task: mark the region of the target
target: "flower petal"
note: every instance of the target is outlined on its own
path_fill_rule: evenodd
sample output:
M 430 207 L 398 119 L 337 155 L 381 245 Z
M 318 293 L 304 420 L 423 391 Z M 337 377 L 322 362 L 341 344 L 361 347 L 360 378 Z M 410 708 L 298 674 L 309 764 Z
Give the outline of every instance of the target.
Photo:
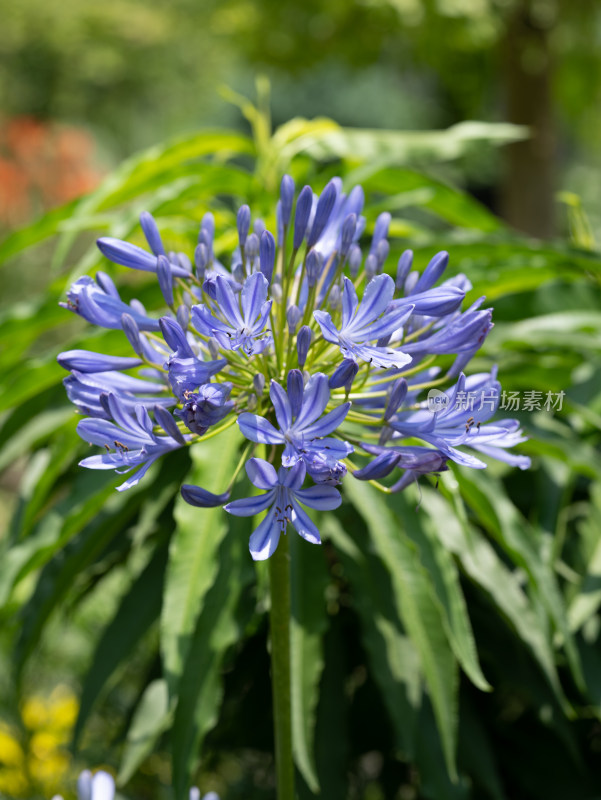
M 301 431 L 317 419 L 322 414 L 326 407 L 329 399 L 329 389 L 327 376 L 322 373 L 315 373 L 309 380 L 305 388 L 301 410 L 293 426 L 293 430 L 297 431 Z
M 264 490 L 269 490 L 278 484 L 278 477 L 275 469 L 272 464 L 260 458 L 250 458 L 246 464 L 246 472 L 251 482 L 258 488 Z
M 322 437 L 327 436 L 335 431 L 344 420 L 350 408 L 351 403 L 347 402 L 329 412 L 323 417 L 307 427 L 303 429 L 303 436 L 311 438 Z
M 260 272 L 255 272 L 250 277 L 245 280 L 241 293 L 241 301 L 243 318 L 246 326 L 251 327 L 257 318 L 261 313 L 261 309 L 267 298 L 268 283 L 264 275 Z
M 299 534 L 306 540 L 314 544 L 321 544 L 319 532 L 316 526 L 293 495 L 291 501 L 293 508 L 291 515 L 291 523 Z
M 282 431 L 286 431 L 292 426 L 292 415 L 290 403 L 287 395 L 283 388 L 273 379 L 270 388 L 270 397 L 272 401 L 277 421 L 279 426 Z
M 394 282 L 390 276 L 386 274 L 382 274 L 373 278 L 367 286 L 364 293 L 361 303 L 350 327 L 352 331 L 358 330 L 381 315 L 393 299 L 394 289 Z
M 264 560 L 270 557 L 275 551 L 279 542 L 280 534 L 280 528 L 279 524 L 275 522 L 275 509 L 272 508 L 258 527 L 251 535 L 249 543 L 250 552 L 253 560 Z
M 281 444 L 285 441 L 283 434 L 277 430 L 269 421 L 262 417 L 246 412 L 239 416 L 237 421 L 241 431 L 245 438 L 258 443 L 273 444 Z
M 273 504 L 276 492 L 272 489 L 264 494 L 247 498 L 235 500 L 224 506 L 225 510 L 232 515 L 245 517 L 257 515 Z
M 306 489 L 301 489 L 294 492 L 293 497 L 297 498 L 303 504 L 311 508 L 319 510 L 333 510 L 337 508 L 341 505 L 342 499 L 340 493 L 335 487 L 323 484 L 312 486 Z

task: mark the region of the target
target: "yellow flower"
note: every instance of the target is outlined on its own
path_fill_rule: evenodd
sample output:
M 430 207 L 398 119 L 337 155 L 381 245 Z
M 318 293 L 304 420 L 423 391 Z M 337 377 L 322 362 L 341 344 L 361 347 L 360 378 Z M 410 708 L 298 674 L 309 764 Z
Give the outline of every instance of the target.
M 16 738 L 12 735 L 8 729 L 3 726 L 0 730 L 0 764 L 10 766 L 19 766 L 23 763 L 25 756 L 20 744 Z

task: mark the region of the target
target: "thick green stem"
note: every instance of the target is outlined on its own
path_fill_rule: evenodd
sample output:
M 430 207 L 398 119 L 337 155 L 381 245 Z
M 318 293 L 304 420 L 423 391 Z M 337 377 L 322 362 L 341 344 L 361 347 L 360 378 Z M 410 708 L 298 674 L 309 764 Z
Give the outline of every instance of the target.
M 294 800 L 294 768 L 292 748 L 290 664 L 290 564 L 288 535 L 282 535 L 276 553 L 269 559 L 271 604 L 270 619 L 272 684 L 276 766 L 277 774 L 277 800 Z

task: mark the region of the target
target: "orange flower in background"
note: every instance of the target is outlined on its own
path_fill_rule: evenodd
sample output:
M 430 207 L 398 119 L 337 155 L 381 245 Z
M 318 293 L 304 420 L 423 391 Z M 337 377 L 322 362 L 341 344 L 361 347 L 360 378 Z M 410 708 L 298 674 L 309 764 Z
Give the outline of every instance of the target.
M 0 227 L 12 228 L 23 224 L 33 217 L 93 189 L 103 176 L 95 166 L 95 146 L 93 138 L 85 130 L 74 127 L 40 121 L 30 117 L 23 116 L 10 119 L 0 130 Z

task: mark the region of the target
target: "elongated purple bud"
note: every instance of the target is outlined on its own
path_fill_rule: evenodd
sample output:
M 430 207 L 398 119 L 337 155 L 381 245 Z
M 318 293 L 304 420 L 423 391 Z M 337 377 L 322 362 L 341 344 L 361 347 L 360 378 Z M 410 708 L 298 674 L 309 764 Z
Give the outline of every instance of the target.
M 245 268 L 241 262 L 237 262 L 232 269 L 232 273 L 234 278 L 237 282 L 241 284 L 244 280 L 246 276 Z
M 164 298 L 167 305 L 171 307 L 174 303 L 173 292 L 173 281 L 170 264 L 165 256 L 160 255 L 158 258 L 157 271 L 158 283 Z
M 248 237 L 245 244 L 244 253 L 245 257 L 252 263 L 259 253 L 260 245 L 259 238 L 256 233 L 251 233 Z
M 413 258 L 413 252 L 410 250 L 405 250 L 400 258 L 398 262 L 395 286 L 398 291 L 402 291 L 404 288 L 405 282 L 412 266 Z
M 322 269 L 323 261 L 321 254 L 316 251 L 312 250 L 307 254 L 305 265 L 307 280 L 309 288 L 311 288 L 316 285 L 318 279 Z
M 190 320 L 190 312 L 189 308 L 185 305 L 180 305 L 177 309 L 176 314 L 176 318 L 178 323 L 185 332 L 189 324 Z
M 192 264 L 188 256 L 184 253 L 177 253 L 177 261 L 180 266 L 188 273 L 192 273 Z
M 370 253 L 375 254 L 379 243 L 387 237 L 391 219 L 391 215 L 387 212 L 383 212 L 378 217 L 376 221 L 370 249 Z
M 130 268 L 148 272 L 156 272 L 157 266 L 157 257 L 137 246 L 111 237 L 103 237 L 97 240 L 97 245 L 103 255 L 113 262 Z M 187 277 L 188 273 L 183 268 L 173 264 L 172 269 L 174 275 L 180 277 Z
M 327 185 L 320 196 L 317 205 L 314 219 L 308 239 L 307 244 L 310 249 L 316 244 L 329 220 L 338 195 L 338 189 L 336 181 L 332 180 Z
M 144 234 L 150 248 L 156 256 L 165 255 L 165 251 L 158 228 L 153 216 L 149 212 L 143 211 L 140 216 L 140 223 Z
M 293 250 L 298 250 L 303 242 L 306 232 L 311 212 L 313 200 L 313 193 L 311 187 L 305 186 L 301 191 L 298 197 L 296 206 L 295 215 L 293 246 Z
M 405 296 L 408 296 L 414 293 L 417 283 L 419 279 L 419 272 L 415 271 L 411 271 L 408 275 L 405 281 L 404 288 Z
M 397 465 L 400 459 L 400 454 L 392 450 L 381 453 L 367 465 L 364 468 L 354 471 L 352 476 L 359 480 L 370 480 L 379 479 L 385 477 L 392 472 Z
M 209 260 L 207 246 L 202 243 L 197 245 L 195 249 L 194 258 L 196 269 L 196 275 L 201 283 L 204 279 L 207 264 Z
M 114 356 L 105 355 L 91 351 L 76 349 L 60 353 L 57 357 L 58 364 L 67 370 L 74 370 L 84 373 L 93 373 L 128 369 L 140 366 L 142 362 L 138 358 Z
M 340 288 L 336 283 L 331 289 L 328 296 L 328 302 L 332 310 L 340 308 L 341 304 L 341 300 L 342 296 Z
M 241 252 L 243 252 L 247 237 L 249 232 L 251 219 L 251 213 L 248 205 L 242 205 L 237 212 L 237 226 L 240 246 Z
M 281 201 L 279 199 L 276 204 L 276 238 L 278 247 L 280 247 L 284 244 L 285 232 L 284 226 L 282 220 Z
M 198 486 L 184 484 L 181 488 L 181 494 L 184 500 L 191 505 L 203 508 L 209 508 L 224 505 L 229 500 L 230 494 L 229 490 L 219 495 L 214 494 Z
M 132 348 L 138 356 L 142 357 L 143 353 L 142 343 L 140 337 L 140 333 L 138 325 L 134 319 L 130 314 L 124 313 L 121 317 L 121 326 Z
M 108 274 L 101 271 L 96 272 L 96 281 L 100 288 L 105 292 L 120 301 L 120 296 L 118 291 L 113 281 Z
M 441 251 L 435 255 L 429 263 L 413 289 L 414 293 L 425 291 L 435 284 L 443 274 L 448 264 L 449 258 L 449 254 L 445 251 Z
M 261 235 L 260 242 L 260 251 L 259 255 L 260 263 L 260 270 L 270 284 L 272 279 L 275 261 L 275 241 L 273 236 L 269 231 L 265 230 Z
M 214 215 L 210 212 L 206 212 L 201 222 L 201 227 L 199 235 L 199 242 L 200 244 L 202 234 L 204 240 L 207 245 L 210 259 L 212 259 L 213 253 L 213 244 L 215 228 Z
M 257 373 L 253 378 L 253 387 L 258 396 L 261 396 L 263 393 L 265 385 L 265 376 L 261 373 Z
M 407 381 L 403 378 L 399 378 L 393 385 L 386 406 L 384 416 L 384 421 L 389 421 L 394 416 L 406 397 L 408 388 Z
M 362 260 L 362 252 L 360 247 L 356 243 L 351 245 L 348 256 L 349 269 L 351 278 L 356 278 L 360 268 Z
M 291 412 L 293 420 L 297 418 L 301 410 L 304 391 L 304 384 L 302 371 L 299 369 L 293 369 L 289 371 L 287 378 L 287 393 L 291 408 Z
M 260 238 L 262 234 L 266 229 L 266 227 L 263 219 L 257 218 L 254 223 L 253 228 L 254 233 Z
M 162 334 L 169 347 L 181 358 L 193 358 L 194 354 L 188 343 L 185 332 L 176 321 L 169 317 L 161 317 L 159 323 Z
M 344 220 L 341 231 L 341 237 L 340 254 L 343 259 L 346 256 L 353 241 L 355 235 L 357 224 L 357 214 L 351 213 Z
M 367 257 L 365 261 L 365 270 L 366 276 L 368 281 L 375 276 L 377 272 L 378 264 L 377 259 L 375 255 L 370 253 Z
M 162 406 L 156 404 L 153 409 L 155 418 L 159 424 L 167 434 L 181 445 L 185 445 L 186 441 L 170 412 Z
M 312 331 L 308 326 L 304 325 L 299 329 L 297 336 L 297 349 L 298 361 L 300 368 L 304 367 L 308 353 L 312 338 Z
M 281 218 L 283 226 L 287 228 L 290 221 L 293 202 L 294 198 L 295 184 L 291 176 L 285 174 L 282 179 L 280 190 L 281 212 Z
M 286 312 L 286 316 L 290 335 L 294 335 L 298 324 L 302 316 L 302 312 L 300 308 L 294 304 L 289 306 Z
M 377 271 L 381 272 L 384 264 L 389 254 L 390 248 L 390 244 L 386 239 L 382 239 L 378 244 L 375 254 L 377 262 Z
M 358 371 L 358 364 L 351 359 L 344 359 L 331 376 L 328 383 L 331 390 L 337 389 L 344 386 L 347 392 L 349 391 L 353 381 Z

